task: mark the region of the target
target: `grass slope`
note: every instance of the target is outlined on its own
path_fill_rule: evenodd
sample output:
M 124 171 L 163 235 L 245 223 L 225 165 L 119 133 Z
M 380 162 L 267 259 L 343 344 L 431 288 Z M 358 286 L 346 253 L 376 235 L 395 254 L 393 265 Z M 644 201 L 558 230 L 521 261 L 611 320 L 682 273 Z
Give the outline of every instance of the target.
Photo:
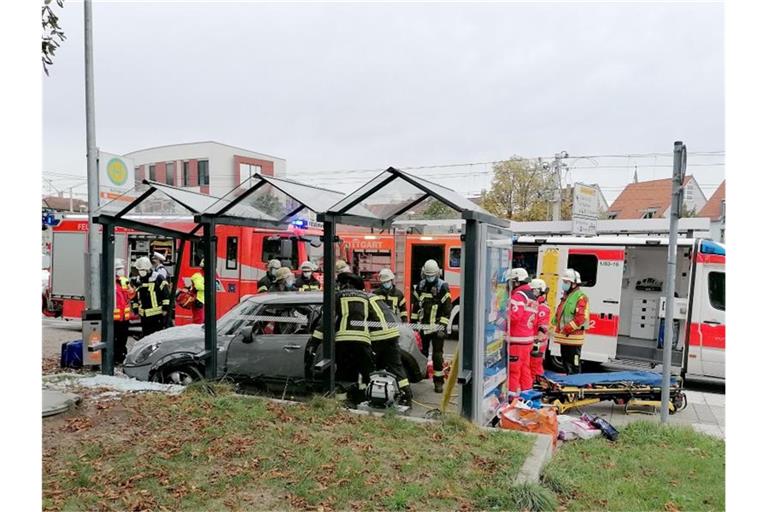
M 725 510 L 725 441 L 698 433 L 689 427 L 667 426 L 642 421 L 630 424 L 622 430 L 618 442 L 612 443 L 603 438 L 565 443 L 544 470 L 543 483 L 559 495 L 560 501 L 569 511 L 588 510 L 644 511 L 648 510 L 674 512 L 678 510 Z
M 215 396 L 190 389 L 180 396 L 149 394 L 126 397 L 112 405 L 88 404 L 75 413 L 44 423 L 43 504 L 46 510 L 214 510 L 321 509 L 366 510 L 514 508 L 514 478 L 532 446 L 531 440 L 515 433 L 482 431 L 455 417 L 438 424 L 417 424 L 392 417 L 376 418 L 349 414 L 330 401 L 317 399 L 307 404 L 287 406 L 219 391 Z

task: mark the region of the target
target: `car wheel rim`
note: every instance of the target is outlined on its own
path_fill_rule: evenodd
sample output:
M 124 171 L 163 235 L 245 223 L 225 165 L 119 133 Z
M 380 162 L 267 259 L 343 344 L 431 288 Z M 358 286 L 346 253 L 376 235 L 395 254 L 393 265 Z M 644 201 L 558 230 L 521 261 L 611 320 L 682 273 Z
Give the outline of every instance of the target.
M 169 374 L 169 379 L 173 384 L 186 385 L 191 384 L 194 380 L 192 376 L 188 373 L 184 371 L 174 371 Z

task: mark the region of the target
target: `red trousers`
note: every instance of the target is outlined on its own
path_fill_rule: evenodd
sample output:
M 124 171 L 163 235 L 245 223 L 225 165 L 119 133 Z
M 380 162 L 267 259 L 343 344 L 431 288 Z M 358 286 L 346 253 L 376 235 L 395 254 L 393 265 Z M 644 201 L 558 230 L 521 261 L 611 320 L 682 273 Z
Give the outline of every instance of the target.
M 508 390 L 514 392 L 518 392 L 531 389 L 533 385 L 533 379 L 531 373 L 531 368 L 530 353 L 532 349 L 532 344 L 510 344 L 508 346 L 509 363 L 508 361 Z
M 530 358 L 530 366 L 531 378 L 535 379 L 536 376 L 544 374 L 544 358 L 546 353 L 547 345 L 548 345 L 547 341 L 542 341 L 544 342 L 540 342 L 540 346 L 539 350 L 540 356 L 536 357 L 532 356 Z
M 191 307 L 192 315 L 192 324 L 204 324 L 204 307 L 201 303 L 199 307 L 196 304 Z

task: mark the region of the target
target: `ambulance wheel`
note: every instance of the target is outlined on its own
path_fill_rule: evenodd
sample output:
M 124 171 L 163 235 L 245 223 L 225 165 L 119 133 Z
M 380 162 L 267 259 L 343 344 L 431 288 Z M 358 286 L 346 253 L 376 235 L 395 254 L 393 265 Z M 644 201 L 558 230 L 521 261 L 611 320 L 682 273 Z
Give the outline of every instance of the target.
M 199 368 L 193 364 L 184 364 L 177 366 L 168 366 L 160 368 L 153 376 L 152 381 L 168 384 L 188 385 L 196 381 L 203 380 L 203 375 Z

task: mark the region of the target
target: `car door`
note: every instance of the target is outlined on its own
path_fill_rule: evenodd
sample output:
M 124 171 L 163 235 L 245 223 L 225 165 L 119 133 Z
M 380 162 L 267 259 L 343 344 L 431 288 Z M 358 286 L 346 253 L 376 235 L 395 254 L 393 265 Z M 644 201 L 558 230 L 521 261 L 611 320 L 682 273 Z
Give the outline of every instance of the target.
M 689 336 L 688 359 L 688 373 L 717 378 L 725 378 L 725 247 L 712 241 L 701 241 L 695 258 L 694 291 Z M 701 364 L 695 364 L 695 357 L 699 353 Z
M 267 304 L 260 308 L 248 326 L 251 330 L 250 339 L 239 335 L 230 346 L 227 358 L 227 373 L 236 378 L 263 380 L 303 379 L 305 375 L 305 352 L 310 335 L 308 326 L 310 311 L 308 306 L 288 304 L 282 305 Z

